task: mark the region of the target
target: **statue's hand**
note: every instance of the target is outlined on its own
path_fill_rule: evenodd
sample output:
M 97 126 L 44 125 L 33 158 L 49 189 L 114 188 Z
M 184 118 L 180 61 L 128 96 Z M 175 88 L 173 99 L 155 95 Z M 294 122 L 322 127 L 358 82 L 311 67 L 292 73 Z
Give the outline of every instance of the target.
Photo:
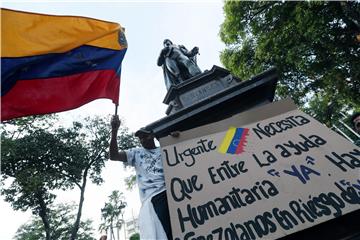
M 198 54 L 199 52 L 199 48 L 198 47 L 194 47 L 192 50 L 193 54 Z

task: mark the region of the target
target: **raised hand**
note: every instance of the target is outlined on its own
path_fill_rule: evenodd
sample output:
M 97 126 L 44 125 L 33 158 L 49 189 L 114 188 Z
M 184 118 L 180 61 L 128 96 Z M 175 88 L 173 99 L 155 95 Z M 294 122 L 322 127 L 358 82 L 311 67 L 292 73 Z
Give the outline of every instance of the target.
M 111 125 L 112 129 L 117 131 L 119 129 L 121 122 L 118 115 L 113 115 L 111 121 Z

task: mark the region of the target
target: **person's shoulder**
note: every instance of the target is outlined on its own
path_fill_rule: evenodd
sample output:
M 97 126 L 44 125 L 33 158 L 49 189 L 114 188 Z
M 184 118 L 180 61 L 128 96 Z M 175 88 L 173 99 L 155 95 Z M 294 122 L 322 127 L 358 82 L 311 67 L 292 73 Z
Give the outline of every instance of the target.
M 145 149 L 142 147 L 132 147 L 134 148 L 130 148 L 129 150 L 134 151 L 142 151 Z
M 139 150 L 137 151 L 141 152 L 145 152 L 154 154 L 155 153 L 159 153 L 161 152 L 161 148 L 159 147 L 158 147 L 151 149 L 139 148 Z
M 143 148 L 141 147 L 135 147 L 127 149 L 126 148 L 125 152 L 131 153 L 135 154 L 133 153 L 138 153 L 143 151 Z
M 155 154 L 161 154 L 161 147 L 156 147 L 155 150 Z

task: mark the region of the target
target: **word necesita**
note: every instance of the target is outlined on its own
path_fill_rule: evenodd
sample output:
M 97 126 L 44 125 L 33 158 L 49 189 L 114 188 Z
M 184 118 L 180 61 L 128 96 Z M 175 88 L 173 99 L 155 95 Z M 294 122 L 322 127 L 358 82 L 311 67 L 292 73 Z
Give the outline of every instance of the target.
M 310 120 L 300 115 L 296 115 L 298 116 L 290 116 L 285 118 L 285 119 L 275 122 L 271 122 L 263 127 L 259 122 L 256 126 L 256 128 L 252 128 L 253 132 L 261 139 L 263 139 L 263 137 L 267 137 L 270 138 L 278 133 L 281 133 L 289 129 L 297 127 L 302 126 L 309 123 L 311 121 Z

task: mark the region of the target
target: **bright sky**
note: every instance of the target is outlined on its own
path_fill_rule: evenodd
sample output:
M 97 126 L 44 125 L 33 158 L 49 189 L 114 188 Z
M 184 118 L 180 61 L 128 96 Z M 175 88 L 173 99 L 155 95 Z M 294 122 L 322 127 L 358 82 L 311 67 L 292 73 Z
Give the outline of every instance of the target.
M 219 52 L 225 48 L 219 37 L 219 27 L 223 20 L 222 1 L 151 1 L 104 1 L 100 2 L 92 1 L 78 1 L 74 2 L 66 1 L 13 1 L 3 1 L 1 6 L 5 8 L 49 14 L 84 16 L 120 23 L 126 30 L 126 35 L 128 43 L 128 50 L 123 61 L 120 92 L 119 115 L 125 120 L 124 124 L 134 131 L 165 116 L 166 105 L 162 103 L 166 93 L 162 70 L 156 63 L 164 38 L 170 38 L 174 44 L 183 44 L 189 49 L 197 45 L 200 49 L 200 56 L 198 56 L 198 64 L 202 70 L 209 69 L 214 65 L 222 66 L 219 59 Z M 100 211 L 112 190 L 119 190 L 125 193 L 128 206 L 124 218 L 131 218 L 132 214 L 137 215 L 140 205 L 137 189 L 131 192 L 125 191 L 123 178 L 132 173 L 128 170 L 124 170 L 122 163 L 109 161 L 106 165 L 103 174 L 105 182 L 102 186 L 87 186 L 83 211 L 83 219 L 88 218 L 93 219 L 96 231 L 100 222 Z M 24 213 L 13 211 L 9 204 L 0 199 L 1 216 L 0 221 L 0 240 L 11 240 L 18 227 L 30 218 L 31 212 Z M 110 100 L 97 100 L 80 108 L 60 115 L 67 121 L 72 121 L 80 116 L 95 115 L 105 116 L 114 113 L 114 106 Z M 73 201 L 78 202 L 79 192 L 73 191 L 59 194 L 58 201 L 65 202 Z M 99 234 L 94 238 L 99 238 Z

